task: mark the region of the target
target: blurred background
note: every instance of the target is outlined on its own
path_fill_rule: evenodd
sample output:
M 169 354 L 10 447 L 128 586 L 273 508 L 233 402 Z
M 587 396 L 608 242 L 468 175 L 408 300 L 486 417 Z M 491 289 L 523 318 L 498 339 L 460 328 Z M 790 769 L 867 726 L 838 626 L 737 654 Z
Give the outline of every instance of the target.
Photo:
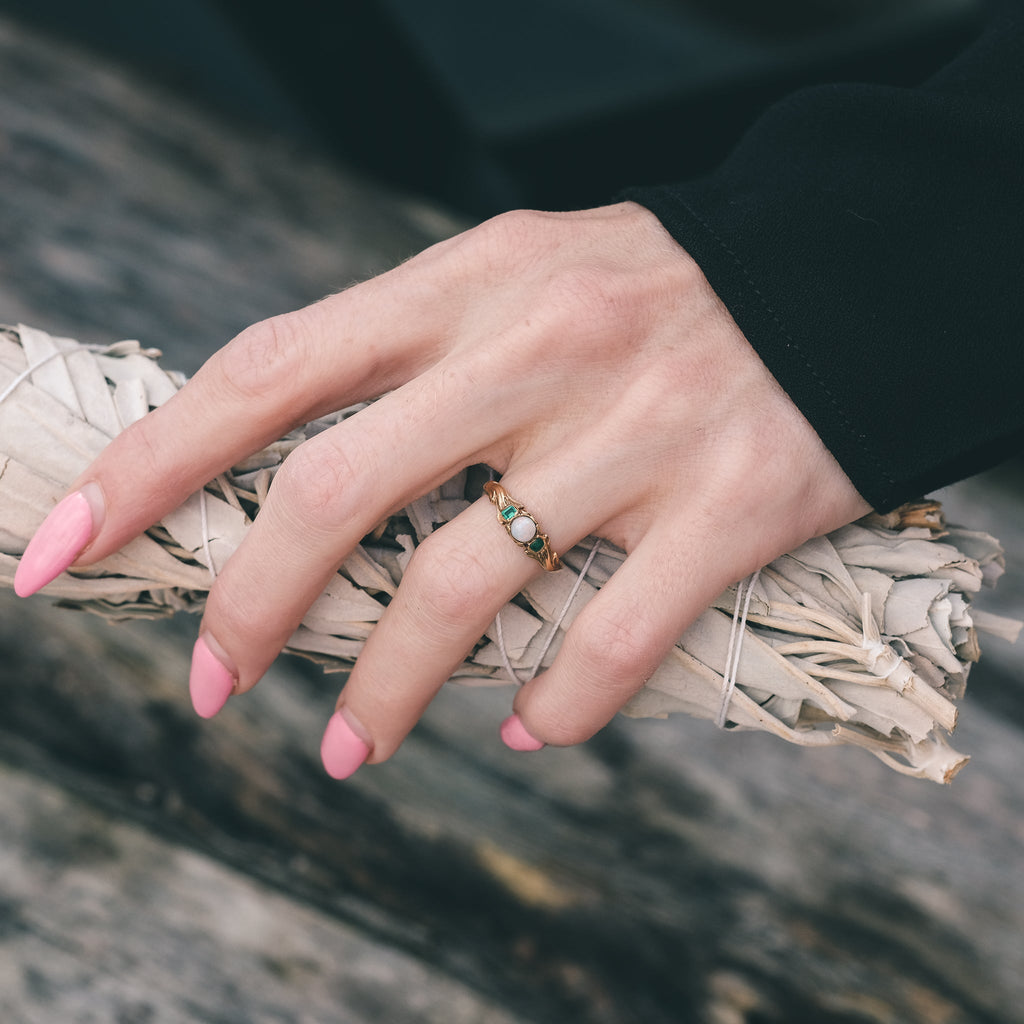
M 292 0 L 285 6 L 260 0 L 184 0 L 172 5 L 111 0 L 83 4 L 72 0 L 4 0 L 2 7 L 49 30 L 86 43 L 208 103 L 285 133 L 314 138 L 352 166 L 480 217 L 514 207 L 577 208 L 609 200 L 623 185 L 693 177 L 713 167 L 766 103 L 806 83 L 860 79 L 911 85 L 957 51 L 977 27 L 983 0 L 653 0 L 521 0 L 513 5 L 456 0 L 363 0 L 356 2 Z
M 1024 894 L 1016 881 L 1024 863 L 1022 649 L 990 639 L 970 684 L 954 743 L 974 758 L 950 788 L 900 777 L 859 750 L 814 752 L 692 720 L 616 722 L 581 748 L 516 756 L 496 740 L 511 694 L 447 688 L 397 756 L 336 786 L 319 769 L 317 744 L 341 681 L 284 658 L 257 689 L 207 723 L 192 715 L 185 686 L 194 620 L 118 625 L 3 593 L 0 597 L 0 1017 L 5 1023 L 545 1024 L 1008 1024 L 1024 1019 Z M 516 6 L 462 2 L 261 3 L 0 0 L 0 322 L 24 322 L 93 343 L 134 336 L 165 351 L 165 365 L 191 371 L 242 327 L 378 272 L 482 217 L 511 206 L 583 206 L 608 199 L 623 185 L 702 173 L 768 102 L 805 82 L 860 78 L 910 84 L 944 61 L 975 33 L 984 9 L 975 0 L 522 0 Z M 949 518 L 997 534 L 1007 547 L 1008 573 L 983 607 L 1024 619 L 1023 473 L 1016 462 L 942 492 Z

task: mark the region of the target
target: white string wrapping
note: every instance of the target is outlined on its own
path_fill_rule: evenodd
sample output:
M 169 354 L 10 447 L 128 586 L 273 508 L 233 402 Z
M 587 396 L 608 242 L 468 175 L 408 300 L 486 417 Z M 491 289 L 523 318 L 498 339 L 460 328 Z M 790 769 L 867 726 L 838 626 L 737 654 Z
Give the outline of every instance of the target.
M 725 727 L 735 687 L 751 601 L 755 586 L 760 576 L 760 569 L 736 585 L 736 597 L 726 657 L 726 672 L 724 677 L 721 704 L 716 720 L 717 727 L 721 729 Z
M 40 369 L 54 360 L 65 357 L 67 353 L 61 350 L 57 349 L 44 356 L 25 369 L 10 382 L 0 394 L 0 403 L 5 402 L 17 389 L 22 383 L 28 380 Z M 80 350 L 99 353 L 108 353 L 112 346 L 87 345 L 81 345 Z
M 495 620 L 496 639 L 500 652 L 503 665 L 511 681 L 522 685 L 536 677 L 580 589 L 585 582 L 589 571 L 603 544 L 601 539 L 597 538 L 558 615 L 552 623 L 545 641 L 541 646 L 535 660 L 527 674 L 521 674 L 513 668 L 510 656 L 505 644 L 500 611 Z

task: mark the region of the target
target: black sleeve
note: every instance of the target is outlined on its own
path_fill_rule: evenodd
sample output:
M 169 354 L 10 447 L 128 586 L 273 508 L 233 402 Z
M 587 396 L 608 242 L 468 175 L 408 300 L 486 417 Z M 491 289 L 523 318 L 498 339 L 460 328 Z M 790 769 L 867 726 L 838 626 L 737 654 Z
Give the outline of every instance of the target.
M 957 59 L 917 89 L 851 83 L 805 89 L 769 109 L 715 174 L 699 181 L 630 190 L 624 195 L 650 208 L 699 265 L 743 332 L 870 504 L 881 510 L 982 469 L 1018 451 L 1024 435 L 1024 13 L 1018 1 L 996 10 L 983 34 Z

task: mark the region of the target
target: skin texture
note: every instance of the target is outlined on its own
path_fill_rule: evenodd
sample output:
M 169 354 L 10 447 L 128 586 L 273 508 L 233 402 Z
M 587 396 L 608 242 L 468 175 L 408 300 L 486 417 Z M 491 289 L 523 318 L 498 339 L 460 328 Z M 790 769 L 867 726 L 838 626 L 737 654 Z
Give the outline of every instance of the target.
M 256 324 L 214 355 L 177 397 L 117 438 L 74 485 L 97 484 L 105 506 L 79 565 L 100 560 L 154 522 L 218 473 L 301 422 L 360 400 L 385 395 L 361 414 L 303 444 L 282 467 L 258 521 L 211 591 L 201 631 L 242 694 L 256 684 L 343 558 L 382 518 L 471 463 L 486 463 L 501 473 L 506 490 L 534 512 L 558 552 L 591 533 L 605 537 L 630 553 L 619 572 L 577 618 L 553 667 L 518 691 L 513 705 L 521 727 L 540 744 L 578 744 L 600 729 L 652 673 L 684 628 L 727 586 L 787 550 L 864 514 L 868 506 L 749 345 L 694 263 L 645 208 L 628 203 L 578 213 L 508 213 L 429 249 L 393 271 L 296 312 Z M 541 569 L 506 537 L 485 497 L 421 545 L 394 600 L 371 636 L 339 700 L 347 727 L 375 763 L 389 757 L 504 603 Z

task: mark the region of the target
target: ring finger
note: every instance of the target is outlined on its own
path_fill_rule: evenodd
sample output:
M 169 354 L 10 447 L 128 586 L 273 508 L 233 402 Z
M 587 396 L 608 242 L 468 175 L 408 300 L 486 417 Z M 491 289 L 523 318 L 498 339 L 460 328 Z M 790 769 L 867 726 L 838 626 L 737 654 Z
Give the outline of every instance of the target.
M 322 749 L 325 765 L 334 777 L 346 777 L 366 758 L 375 763 L 387 759 L 399 746 L 432 699 L 473 648 L 503 606 L 543 568 L 506 534 L 495 506 L 485 496 L 418 546 L 396 595 L 369 637 L 338 703 L 338 712 L 329 724 Z M 556 552 L 570 548 L 594 528 L 593 511 L 571 501 L 572 490 L 562 481 L 548 486 L 537 476 L 518 475 L 501 480 L 514 502 L 525 501 L 543 533 L 550 523 L 549 547 Z

